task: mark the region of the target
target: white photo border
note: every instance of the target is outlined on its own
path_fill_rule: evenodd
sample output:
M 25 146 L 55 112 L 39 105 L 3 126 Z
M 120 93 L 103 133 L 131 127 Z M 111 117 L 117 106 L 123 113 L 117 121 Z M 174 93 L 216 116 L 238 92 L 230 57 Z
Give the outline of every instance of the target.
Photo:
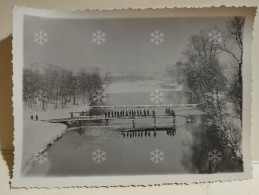
M 11 187 L 46 187 L 50 188 L 57 187 L 88 186 L 116 186 L 147 185 L 177 183 L 193 183 L 215 181 L 225 181 L 247 179 L 252 178 L 252 169 L 250 157 L 251 114 L 251 93 L 252 89 L 251 68 L 251 50 L 253 22 L 255 14 L 254 9 L 243 7 L 233 7 L 229 8 L 225 7 L 215 8 L 185 8 L 147 9 L 143 10 L 139 9 L 107 10 L 98 10 L 76 11 L 70 12 L 64 11 L 51 11 L 14 6 L 13 11 L 13 99 L 13 105 L 14 125 L 15 129 L 14 134 L 14 148 L 15 146 L 14 158 L 13 177 L 11 183 Z M 91 176 L 69 177 L 24 177 L 21 175 L 22 163 L 21 164 L 23 145 L 23 113 L 22 92 L 23 52 L 23 23 L 24 15 L 38 16 L 52 18 L 119 18 L 132 17 L 136 18 L 141 17 L 210 17 L 237 16 L 244 16 L 246 19 L 244 30 L 244 51 L 243 56 L 244 60 L 242 73 L 244 86 L 243 91 L 243 129 L 242 140 L 244 163 L 244 172 L 240 173 L 226 173 L 204 174 L 179 174 L 157 175 L 136 175 L 114 176 Z

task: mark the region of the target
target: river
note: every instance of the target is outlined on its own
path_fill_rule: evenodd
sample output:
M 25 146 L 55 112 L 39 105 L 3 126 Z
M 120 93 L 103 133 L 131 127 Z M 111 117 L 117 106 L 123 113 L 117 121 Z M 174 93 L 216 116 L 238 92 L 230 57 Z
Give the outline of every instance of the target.
M 176 116 L 175 130 L 147 131 L 143 131 L 123 133 L 122 131 L 114 131 L 117 124 L 131 124 L 131 120 L 115 120 L 106 127 L 99 128 L 95 126 L 83 127 L 69 131 L 60 139 L 56 141 L 47 151 L 48 160 L 43 163 L 34 162 L 27 176 L 75 176 L 98 175 L 123 175 L 146 174 L 173 174 L 196 173 L 208 172 L 209 163 L 207 156 L 208 151 L 215 148 L 219 144 L 211 142 L 204 128 L 202 116 L 197 108 L 184 108 L 175 108 Z M 145 90 L 134 91 L 134 90 L 125 91 L 122 93 L 116 93 L 116 90 L 107 94 L 105 105 L 139 105 L 156 104 L 150 100 L 150 93 L 144 85 Z M 163 99 L 159 104 L 185 104 L 194 103 L 191 98 L 189 93 L 175 90 L 165 89 L 163 92 Z M 103 151 L 102 155 L 106 158 L 101 160 L 98 164 L 92 157 L 94 152 L 99 150 Z M 157 119 L 157 122 L 174 126 L 171 119 Z M 161 152 L 160 157 L 157 162 L 151 159 L 153 152 Z M 153 124 L 152 119 L 143 119 L 140 124 Z M 155 108 L 156 113 L 160 114 L 164 114 L 166 108 Z M 191 118 L 192 123 L 186 123 L 187 118 Z M 224 167 L 220 171 L 226 171 Z M 136 126 L 138 126 L 138 121 L 136 120 Z

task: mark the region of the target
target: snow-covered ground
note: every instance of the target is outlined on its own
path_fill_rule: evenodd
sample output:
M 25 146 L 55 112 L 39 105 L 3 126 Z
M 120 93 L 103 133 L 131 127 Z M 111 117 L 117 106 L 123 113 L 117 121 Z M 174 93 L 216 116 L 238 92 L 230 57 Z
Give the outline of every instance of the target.
M 43 111 L 40 107 L 32 109 L 25 107 L 24 112 L 24 126 L 23 130 L 24 140 L 23 160 L 22 164 L 25 171 L 29 168 L 30 165 L 33 160 L 34 154 L 42 150 L 45 150 L 48 144 L 53 144 L 55 139 L 65 133 L 67 127 L 64 124 L 50 123 L 44 120 L 54 119 L 55 118 L 70 117 L 69 112 L 81 111 L 88 108 L 87 104 L 84 106 L 70 105 L 62 109 L 52 109 L 53 105 L 49 105 L 47 111 Z M 39 118 L 37 122 L 35 120 L 36 113 Z M 34 115 L 34 120 L 31 120 L 31 115 Z
M 24 121 L 24 141 L 23 148 L 24 146 L 23 155 L 23 167 L 30 164 L 31 161 L 33 160 L 34 154 L 40 151 L 45 149 L 47 145 L 54 141 L 55 138 L 62 135 L 65 131 L 66 130 L 66 126 L 62 124 L 54 124 L 42 121 L 31 121 L 28 120 Z

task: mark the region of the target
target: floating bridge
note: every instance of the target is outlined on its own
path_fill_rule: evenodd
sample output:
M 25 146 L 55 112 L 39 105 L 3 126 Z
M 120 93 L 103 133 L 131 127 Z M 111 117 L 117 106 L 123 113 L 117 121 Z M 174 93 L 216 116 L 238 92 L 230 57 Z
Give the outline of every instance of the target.
M 187 122 L 187 116 L 183 115 L 176 114 L 174 116 L 167 114 L 157 114 L 151 113 L 150 115 L 118 116 L 109 116 L 103 114 L 101 115 L 81 115 L 85 112 L 70 112 L 71 118 L 66 118 L 52 119 L 48 122 L 55 123 L 61 123 L 66 125 L 69 127 L 83 127 L 81 126 L 97 127 L 99 128 L 103 126 L 104 127 L 110 126 L 117 129 L 124 129 L 125 131 L 140 130 L 164 130 L 171 129 L 177 124 L 175 117 L 185 117 Z M 96 108 L 107 109 L 111 110 L 112 109 L 133 109 L 140 108 L 144 109 L 159 108 L 167 107 L 168 108 L 185 107 L 189 107 L 194 108 L 199 104 L 170 104 L 168 105 L 128 105 L 106 106 L 91 106 L 91 109 Z M 154 121 L 149 124 L 135 124 L 135 121 L 143 119 L 147 119 L 148 117 Z M 116 120 L 130 120 L 129 124 L 110 124 L 110 122 Z M 165 124 L 157 123 L 157 119 L 158 120 L 164 118 L 168 118 L 171 122 Z

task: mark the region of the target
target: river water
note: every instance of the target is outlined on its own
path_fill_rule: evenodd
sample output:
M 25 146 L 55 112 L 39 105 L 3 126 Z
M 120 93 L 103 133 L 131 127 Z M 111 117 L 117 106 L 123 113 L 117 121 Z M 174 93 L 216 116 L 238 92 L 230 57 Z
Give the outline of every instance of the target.
M 131 121 L 123 120 L 115 120 L 106 127 L 99 128 L 95 126 L 83 127 L 69 131 L 60 139 L 47 149 L 48 160 L 43 163 L 34 162 L 31 169 L 27 174 L 33 176 L 73 176 L 96 175 L 123 175 L 146 174 L 168 174 L 199 173 L 208 169 L 209 164 L 208 160 L 204 160 L 204 153 L 207 154 L 210 149 L 211 145 L 209 140 L 204 141 L 205 131 L 203 125 L 203 120 L 197 108 L 175 108 L 176 115 L 175 131 L 167 130 L 130 133 L 124 133 L 118 130 L 114 131 L 117 124 L 131 124 Z M 150 99 L 150 92 L 131 92 L 125 93 L 112 93 L 107 95 L 106 105 L 138 105 L 155 104 Z M 161 104 L 182 104 L 193 103 L 188 93 L 180 91 L 167 90 L 163 92 L 163 100 Z M 105 151 L 105 158 L 99 163 L 92 159 L 93 153 L 97 150 Z M 162 159 L 158 159 L 159 162 L 155 163 L 151 158 L 151 151 L 162 151 Z M 171 119 L 158 119 L 157 122 L 174 126 Z M 153 124 L 152 119 L 143 119 L 140 124 Z M 164 114 L 165 108 L 155 108 L 157 114 Z M 186 117 L 192 118 L 192 123 L 186 123 Z M 141 122 L 136 121 L 136 126 Z M 217 146 L 216 142 L 213 147 Z

